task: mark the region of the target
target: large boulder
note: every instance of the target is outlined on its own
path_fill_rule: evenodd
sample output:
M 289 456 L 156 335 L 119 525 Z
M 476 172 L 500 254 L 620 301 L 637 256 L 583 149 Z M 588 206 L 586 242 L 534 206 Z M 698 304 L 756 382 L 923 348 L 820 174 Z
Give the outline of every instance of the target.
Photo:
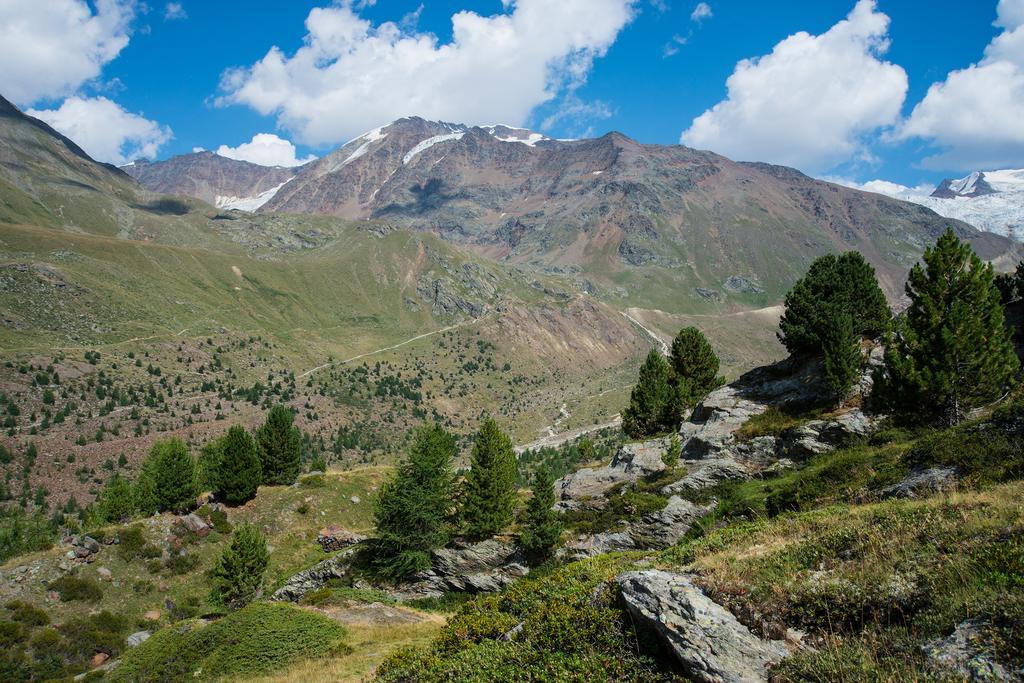
M 940 466 L 912 472 L 897 484 L 883 488 L 877 492 L 877 497 L 882 499 L 897 498 L 916 498 L 936 494 L 955 488 L 958 482 L 958 471 L 956 467 L 944 467 Z
M 784 436 L 782 450 L 787 457 L 797 460 L 801 460 L 842 447 L 856 439 L 865 438 L 873 432 L 876 426 L 876 420 L 857 407 L 827 420 L 813 420 L 787 432 Z
M 325 552 L 333 552 L 345 549 L 366 540 L 366 536 L 350 531 L 342 527 L 335 525 L 331 525 L 320 530 L 317 539 L 318 543 Z
M 734 683 L 768 680 L 769 668 L 787 656 L 789 651 L 781 642 L 764 640 L 756 636 L 724 608 L 711 600 L 685 575 L 656 570 L 627 572 L 615 578 L 626 609 L 637 624 L 654 632 L 672 653 L 688 678 L 705 683 Z

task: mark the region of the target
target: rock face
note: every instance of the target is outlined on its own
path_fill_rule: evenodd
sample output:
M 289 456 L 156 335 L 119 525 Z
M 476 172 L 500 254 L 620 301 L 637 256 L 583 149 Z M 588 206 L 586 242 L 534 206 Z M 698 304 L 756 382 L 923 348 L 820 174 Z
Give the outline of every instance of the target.
M 393 594 L 401 599 L 435 596 L 451 591 L 470 592 L 493 592 L 501 590 L 529 572 L 519 549 L 513 545 L 494 539 L 489 539 L 475 544 L 464 543 L 434 551 L 431 569 L 414 576 L 412 582 L 399 587 Z
M 928 668 L 937 676 L 970 682 L 1021 681 L 1023 672 L 1014 675 L 990 657 L 983 649 L 984 637 L 982 631 L 983 623 L 972 620 L 961 622 L 950 636 L 930 641 L 922 647 L 927 661 Z
M 728 611 L 708 598 L 687 576 L 656 570 L 624 573 L 616 578 L 626 609 L 638 625 L 651 629 L 673 653 L 686 676 L 693 680 L 705 683 L 733 683 L 768 680 L 768 669 L 788 655 L 788 649 L 780 642 L 763 640 L 754 635 Z
M 343 552 L 319 563 L 290 577 L 272 596 L 274 600 L 297 601 L 308 592 L 318 589 L 331 579 L 344 577 L 348 572 L 355 555 L 355 549 L 351 548 Z

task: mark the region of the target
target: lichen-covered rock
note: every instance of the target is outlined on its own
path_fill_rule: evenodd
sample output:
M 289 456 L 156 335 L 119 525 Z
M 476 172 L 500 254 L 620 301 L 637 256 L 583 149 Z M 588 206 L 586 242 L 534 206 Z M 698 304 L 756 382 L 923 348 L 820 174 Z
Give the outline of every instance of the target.
M 928 668 L 937 676 L 970 682 L 1019 681 L 1023 679 L 1021 675 L 1014 675 L 985 652 L 985 637 L 983 631 L 984 623 L 974 620 L 963 621 L 948 637 L 934 639 L 922 646 L 926 659 Z
M 687 473 L 683 478 L 662 488 L 661 493 L 665 495 L 672 495 L 689 492 L 694 492 L 710 488 L 724 481 L 735 480 L 744 480 L 750 478 L 752 471 L 750 467 L 737 459 L 727 451 L 717 456 L 703 460 L 685 461 Z
M 705 683 L 733 683 L 768 680 L 768 669 L 790 654 L 782 643 L 760 639 L 724 608 L 711 600 L 685 575 L 656 570 L 626 572 L 616 578 L 626 609 L 637 624 L 653 631 L 673 654 L 688 678 Z
M 714 509 L 716 502 L 712 501 L 705 505 L 699 505 L 678 496 L 672 496 L 663 509 L 645 516 L 630 532 L 639 547 L 655 549 L 665 548 L 676 544 L 689 530 L 694 523 Z
M 451 591 L 466 592 L 495 592 L 503 589 L 529 572 L 521 552 L 516 546 L 494 539 L 490 539 L 477 543 L 463 543 L 436 550 L 432 553 L 432 568 L 415 575 L 411 581 L 391 591 L 394 596 L 402 599 L 435 596 Z

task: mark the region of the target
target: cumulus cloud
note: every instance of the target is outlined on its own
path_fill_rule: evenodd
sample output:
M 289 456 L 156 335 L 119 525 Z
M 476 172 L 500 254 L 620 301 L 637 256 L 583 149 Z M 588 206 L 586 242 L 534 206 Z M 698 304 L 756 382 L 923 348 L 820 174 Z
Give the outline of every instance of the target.
M 711 7 L 705 2 L 700 2 L 695 7 L 690 16 L 691 20 L 697 22 L 703 21 L 704 19 L 711 18 L 713 15 Z
M 944 81 L 932 85 L 923 100 L 918 103 L 896 134 L 897 139 L 919 138 L 930 140 L 944 151 L 924 159 L 923 166 L 936 169 L 994 168 L 1024 164 L 1024 74 L 1024 0 L 999 0 L 995 25 L 1003 30 L 986 48 L 982 60 L 963 69 L 949 73 Z
M 760 160 L 796 166 L 809 172 L 823 171 L 846 161 L 868 155 L 863 140 L 867 134 L 897 123 L 908 85 L 905 70 L 880 58 L 888 48 L 889 17 L 877 11 L 875 0 L 859 0 L 849 15 L 820 36 L 798 31 L 777 44 L 770 54 L 739 62 L 727 82 L 728 97 L 695 119 L 681 137 L 682 144 L 713 150 L 743 160 Z
M 603 55 L 633 16 L 636 0 L 503 0 L 504 12 L 487 17 L 467 10 L 452 15 L 452 40 L 442 44 L 436 36 L 391 21 L 375 26 L 359 16 L 348 1 L 309 12 L 303 46 L 290 56 L 276 46 L 254 65 L 225 72 L 219 104 L 244 104 L 263 114 L 276 114 L 279 125 L 304 143 L 316 145 L 340 142 L 385 122 L 409 115 L 475 124 L 501 122 L 522 126 L 536 106 L 570 92 L 587 78 L 594 60 Z
M 172 131 L 167 127 L 125 110 L 114 102 L 104 97 L 87 98 L 73 96 L 66 99 L 58 109 L 40 110 L 29 109 L 26 113 L 42 120 L 71 139 L 97 160 L 122 165 L 137 158 L 155 158 L 158 149 L 173 138 Z
M 0 93 L 17 104 L 27 106 L 40 100 L 58 98 L 73 93 L 81 84 L 98 76 L 103 66 L 116 57 L 129 41 L 129 28 L 135 13 L 133 0 L 95 0 L 95 12 L 85 0 L 3 0 L 0 4 L 0 76 Z
M 165 20 L 183 20 L 189 18 L 182 4 L 178 2 L 170 2 L 165 5 L 164 16 Z
M 253 136 L 250 142 L 241 144 L 233 148 L 223 144 L 216 150 L 216 154 L 233 159 L 245 161 L 266 166 L 278 166 L 293 167 L 307 163 L 317 158 L 314 154 L 300 160 L 296 155 L 296 148 L 292 143 L 273 134 L 265 133 L 260 133 Z
M 862 183 L 848 178 L 832 176 L 826 176 L 821 179 L 856 189 L 877 193 L 896 198 L 912 201 L 929 196 L 936 189 L 934 184 L 923 183 L 914 187 L 910 187 L 894 182 L 881 179 L 875 179 Z

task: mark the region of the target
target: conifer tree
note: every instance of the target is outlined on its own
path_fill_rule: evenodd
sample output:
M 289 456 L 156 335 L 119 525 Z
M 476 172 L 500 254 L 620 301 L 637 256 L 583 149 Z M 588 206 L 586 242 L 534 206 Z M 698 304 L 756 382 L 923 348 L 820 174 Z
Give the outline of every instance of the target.
M 853 332 L 859 336 L 878 338 L 887 330 L 891 315 L 883 293 L 878 285 L 874 270 L 859 252 L 851 251 L 838 256 L 828 254 L 817 259 L 811 264 L 806 275 L 798 280 L 785 297 L 785 311 L 780 323 L 779 339 L 791 353 L 819 353 L 822 345 L 822 335 L 829 330 L 834 319 L 839 315 L 850 315 Z
M 711 345 L 701 331 L 695 327 L 685 327 L 677 334 L 672 343 L 669 361 L 675 374 L 674 381 L 686 387 L 690 400 L 694 403 L 721 384 L 721 379 L 718 374 L 720 362 Z
M 682 450 L 681 443 L 677 434 L 673 434 L 668 447 L 662 455 L 662 460 L 668 470 L 674 469 L 678 464 L 681 458 Z
M 136 509 L 136 503 L 131 482 L 115 474 L 106 484 L 99 494 L 94 508 L 97 521 L 101 523 L 121 523 L 131 518 Z
M 536 470 L 531 485 L 533 494 L 527 504 L 524 523 L 520 536 L 520 544 L 529 555 L 538 558 L 545 557 L 559 541 L 563 528 L 560 514 L 554 508 L 555 500 L 554 482 L 550 469 L 543 464 Z
M 217 491 L 218 487 L 217 479 L 225 441 L 225 435 L 208 442 L 201 447 L 196 464 L 196 475 L 197 485 L 200 491 Z
M 420 426 L 415 430 L 406 460 L 400 464 L 394 476 L 381 487 L 375 507 L 376 534 L 373 564 L 379 573 L 387 577 L 398 578 L 429 568 L 431 563 L 430 551 L 445 545 L 450 540 L 454 481 L 451 464 L 457 452 L 456 439 L 438 424 Z
M 260 595 L 269 558 L 265 537 L 255 526 L 246 523 L 235 529 L 230 545 L 223 552 L 212 571 L 213 584 L 211 599 L 214 603 L 231 609 L 241 608 Z
M 254 497 L 262 480 L 261 460 L 256 442 L 242 426 L 236 425 L 230 428 L 223 438 L 215 479 L 217 493 L 227 503 L 233 505 L 242 504 Z
M 182 512 L 194 505 L 198 491 L 195 479 L 195 464 L 186 445 L 179 439 L 174 438 L 155 442 L 143 464 L 136 490 L 136 503 L 143 514 L 151 514 L 156 511 Z
M 517 461 L 510 438 L 503 432 L 492 418 L 486 418 L 476 436 L 471 456 L 471 467 L 466 476 L 464 489 L 465 493 L 462 514 L 467 536 L 476 539 L 487 538 L 501 531 L 511 522 L 516 500 Z
M 263 483 L 272 485 L 281 484 L 289 485 L 295 482 L 300 471 L 301 449 L 301 436 L 298 428 L 293 425 L 294 416 L 286 406 L 279 404 L 271 408 L 264 423 L 256 432 L 256 440 L 260 448 L 263 478 Z
M 926 250 L 922 264 L 916 264 L 909 274 L 906 289 L 911 304 L 895 333 L 887 344 L 884 373 L 878 385 L 880 394 L 907 417 L 925 417 L 946 424 L 954 424 L 962 420 L 970 410 L 995 399 L 1014 379 L 1020 367 L 1005 324 L 1000 294 L 994 284 L 992 266 L 981 261 L 968 244 L 962 242 L 948 229 L 932 248 Z
M 629 405 L 622 415 L 623 430 L 632 438 L 641 438 L 672 427 L 672 412 L 675 405 L 675 391 L 670 383 L 671 369 L 665 357 L 656 350 L 651 350 L 640 370 L 637 383 L 632 391 Z
M 860 348 L 860 336 L 854 334 L 852 316 L 844 312 L 833 310 L 830 316 L 826 316 L 825 320 L 831 318 L 831 322 L 821 333 L 824 378 L 835 398 L 840 402 L 845 398 L 859 374 L 863 363 L 863 358 Z

